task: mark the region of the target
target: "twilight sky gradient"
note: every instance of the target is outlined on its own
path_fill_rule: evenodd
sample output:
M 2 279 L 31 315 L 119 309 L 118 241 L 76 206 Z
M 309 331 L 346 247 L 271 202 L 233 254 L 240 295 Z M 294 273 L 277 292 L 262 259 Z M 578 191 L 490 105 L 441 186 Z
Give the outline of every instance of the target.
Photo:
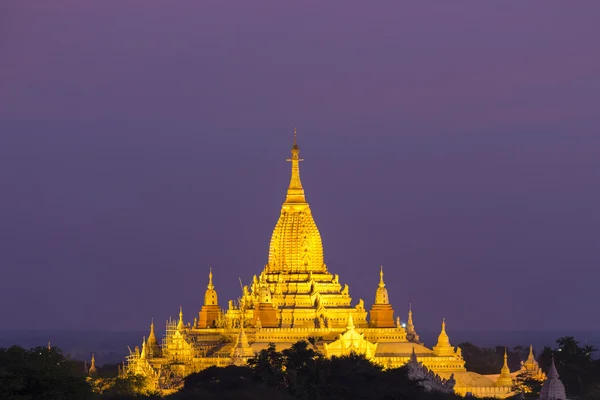
M 434 330 L 446 316 L 449 329 L 513 330 L 600 329 L 597 307 L 600 301 L 600 53 L 598 49 L 600 2 L 447 1 L 408 3 L 393 1 L 156 1 L 1 1 L 0 7 L 0 328 L 69 329 L 145 329 L 152 316 L 160 321 L 177 314 L 180 303 L 189 321 L 201 307 L 210 264 L 222 306 L 240 294 L 238 275 L 245 283 L 266 264 L 269 242 L 289 180 L 288 154 L 295 125 L 303 155 L 302 180 L 323 240 L 328 268 L 349 286 L 355 304 L 361 297 L 370 308 L 382 263 L 393 307 L 405 318 L 408 301 L 412 301 L 417 329 Z

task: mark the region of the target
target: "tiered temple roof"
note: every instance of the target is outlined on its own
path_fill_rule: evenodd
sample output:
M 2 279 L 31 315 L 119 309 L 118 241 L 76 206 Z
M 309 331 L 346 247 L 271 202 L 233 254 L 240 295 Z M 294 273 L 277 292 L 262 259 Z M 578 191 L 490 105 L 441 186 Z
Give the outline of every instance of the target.
M 152 322 L 148 340 L 143 339 L 142 352 L 138 348 L 127 357 L 127 364 L 121 372 L 145 375 L 154 388 L 165 391 L 172 390 L 186 375 L 214 365 L 221 366 L 240 364 L 273 342 L 280 351 L 301 340 L 316 338 L 314 348 L 327 356 L 339 356 L 351 352 L 363 354 L 372 361 L 388 368 L 401 367 L 412 360 L 421 366 L 420 371 L 432 379 L 436 385 L 447 389 L 451 383 L 455 392 L 463 395 L 469 391 L 476 396 L 506 397 L 510 392 L 509 388 L 497 386 L 495 382 L 478 374 L 466 371 L 460 350 L 453 347 L 447 334 L 445 319 L 437 343 L 431 350 L 420 343 L 413 322 L 412 308 L 410 306 L 406 327 L 395 318 L 381 266 L 379 284 L 374 290 L 375 300 L 368 319 L 362 298 L 353 306 L 348 285 L 340 283 L 340 277 L 330 272 L 324 261 L 322 240 L 305 195 L 300 178 L 300 151 L 294 129 L 294 139 L 291 151 L 291 176 L 285 200 L 271 237 L 267 262 L 259 276 L 255 275 L 249 285 L 243 286 L 239 301 L 230 300 L 226 311 L 220 308 L 211 268 L 203 304 L 192 324 L 184 322 L 183 311 L 180 306 L 178 321 L 169 320 L 166 325 L 166 332 L 161 346 L 157 342 Z

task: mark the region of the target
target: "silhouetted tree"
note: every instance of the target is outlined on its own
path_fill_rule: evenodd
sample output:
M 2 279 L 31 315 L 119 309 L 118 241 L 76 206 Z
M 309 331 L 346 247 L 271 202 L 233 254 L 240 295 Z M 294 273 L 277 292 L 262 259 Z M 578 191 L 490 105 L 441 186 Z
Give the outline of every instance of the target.
M 83 369 L 77 371 L 78 365 L 65 357 L 59 349 L 55 348 L 38 347 L 27 350 L 17 346 L 0 349 L 0 398 L 5 399 L 89 399 L 93 398 L 93 393 L 90 385 L 86 382 Z
M 533 378 L 525 371 L 524 371 L 517 374 L 513 388 L 514 391 L 522 394 L 523 398 L 528 399 L 535 399 L 539 398 L 540 391 L 542 386 L 543 382 Z
M 556 339 L 557 348 L 553 349 L 545 347 L 538 361 L 545 372 L 547 372 L 551 362 L 551 358 L 554 357 L 556 367 L 567 393 L 567 397 L 572 398 L 576 398 L 583 397 L 589 391 L 594 391 L 599 379 L 596 373 L 595 363 L 591 356 L 597 349 L 590 345 L 585 345 L 581 346 L 573 337 L 568 336 Z
M 285 376 L 283 371 L 284 361 L 284 357 L 282 353 L 276 351 L 275 343 L 270 343 L 267 349 L 262 349 L 257 355 L 257 356 L 248 360 L 248 365 L 253 368 L 253 376 L 255 380 L 262 382 L 270 386 L 287 386 L 284 380 Z

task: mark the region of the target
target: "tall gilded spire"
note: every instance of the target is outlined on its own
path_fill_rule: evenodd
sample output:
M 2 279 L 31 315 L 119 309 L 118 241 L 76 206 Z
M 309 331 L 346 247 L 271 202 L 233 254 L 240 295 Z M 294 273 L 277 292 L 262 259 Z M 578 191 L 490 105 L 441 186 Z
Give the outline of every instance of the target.
M 95 355 L 96 354 L 92 353 L 91 362 L 91 364 L 88 371 L 89 371 L 89 374 L 96 374 L 97 372 L 97 368 L 95 362 Z
M 218 305 L 218 299 L 214 284 L 213 283 L 213 278 L 212 267 L 209 267 L 209 282 L 207 286 L 207 289 L 205 293 L 204 305 Z
M 504 359 L 504 363 L 501 372 L 496 381 L 497 386 L 503 386 L 507 387 L 512 386 L 512 378 L 510 374 L 510 370 L 507 363 L 507 350 L 505 346 Z
M 530 349 L 528 357 L 525 363 L 527 364 L 528 363 L 532 364 L 536 363 L 535 358 L 533 351 L 533 347 L 534 346 L 530 345 Z
M 294 138 L 293 145 L 291 149 L 291 158 L 287 159 L 287 161 L 290 161 L 292 165 L 291 177 L 289 185 L 285 202 L 286 204 L 295 203 L 306 203 L 304 192 L 300 178 L 299 163 L 304 160 L 299 157 L 300 151 L 297 141 L 296 132 L 296 128 L 294 128 Z
M 148 355 L 152 357 L 156 357 L 160 355 L 160 348 L 155 334 L 154 323 L 152 318 L 150 327 L 150 331 L 147 342 L 147 349 Z
M 209 290 L 213 290 L 214 289 L 213 280 L 212 267 L 209 267 L 209 283 L 207 287 Z
M 376 293 L 375 304 L 389 304 L 389 298 L 387 290 L 385 287 L 385 284 L 383 278 L 383 268 L 381 265 L 380 270 L 380 281 L 377 288 Z
M 296 134 L 291 150 L 291 158 L 286 159 L 292 163 L 290 180 L 285 201 L 282 205 L 280 216 L 273 231 L 269 247 L 268 263 L 265 267 L 265 273 L 278 273 L 282 272 L 303 274 L 311 271 L 318 273 L 327 272 L 327 268 L 324 262 L 322 240 L 308 203 L 306 201 L 303 187 L 300 179 L 299 162 L 304 161 L 300 157 L 300 151 L 297 141 Z
M 141 349 L 140 359 L 146 359 L 147 353 L 147 348 L 146 339 L 144 336 L 142 343 L 142 351 Z
M 152 317 L 150 328 L 150 332 L 148 338 L 148 344 L 151 348 L 155 346 L 157 344 L 157 340 L 155 335 L 153 318 Z
M 180 306 L 179 319 L 178 325 L 177 326 L 177 330 L 183 330 L 185 326 L 184 327 L 183 317 L 182 306 Z

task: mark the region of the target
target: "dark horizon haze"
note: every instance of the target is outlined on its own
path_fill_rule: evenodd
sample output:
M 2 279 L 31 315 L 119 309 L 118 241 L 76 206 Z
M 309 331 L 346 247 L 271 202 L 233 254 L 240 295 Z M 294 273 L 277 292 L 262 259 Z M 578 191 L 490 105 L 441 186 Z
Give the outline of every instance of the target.
M 349 286 L 354 306 L 361 297 L 370 309 L 382 264 L 392 305 L 403 321 L 411 301 L 417 330 L 435 331 L 445 316 L 451 338 L 453 330 L 600 330 L 597 307 L 600 302 L 600 68 L 598 2 L 418 2 L 331 2 L 107 1 L 91 3 L 69 0 L 31 3 L 11 0 L 0 3 L 0 249 L 0 329 L 145 330 L 153 316 L 160 323 L 183 307 L 186 321 L 191 321 L 201 308 L 210 265 L 222 309 L 240 294 L 239 277 L 246 285 L 267 263 L 269 241 L 290 179 L 288 158 L 294 126 L 298 128 L 302 183 L 322 237 L 327 268 Z

